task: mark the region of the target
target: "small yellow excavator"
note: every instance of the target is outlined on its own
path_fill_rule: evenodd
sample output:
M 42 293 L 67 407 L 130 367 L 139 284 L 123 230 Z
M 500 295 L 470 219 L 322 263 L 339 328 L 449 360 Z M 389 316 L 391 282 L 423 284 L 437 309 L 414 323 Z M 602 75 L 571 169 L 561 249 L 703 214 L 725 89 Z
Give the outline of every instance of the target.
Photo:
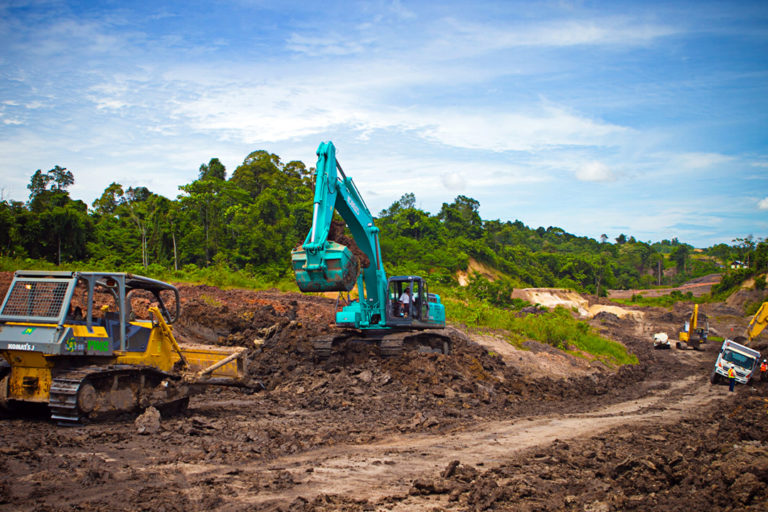
M 708 321 L 705 316 L 704 327 L 699 326 L 699 305 L 695 303 L 694 309 L 689 319 L 685 323 L 681 332 L 679 332 L 677 345 L 675 346 L 679 349 L 691 348 L 695 350 L 699 350 L 702 344 L 707 341 L 709 330 Z
M 140 276 L 123 273 L 44 271 L 17 271 L 0 310 L 0 406 L 11 406 L 17 402 L 47 404 L 52 418 L 62 424 L 74 424 L 109 413 L 137 411 L 152 405 L 164 411 L 184 409 L 188 403 L 190 394 L 210 384 L 247 386 L 244 348 L 197 346 L 179 346 L 170 326 L 180 315 L 179 291 L 170 284 Z

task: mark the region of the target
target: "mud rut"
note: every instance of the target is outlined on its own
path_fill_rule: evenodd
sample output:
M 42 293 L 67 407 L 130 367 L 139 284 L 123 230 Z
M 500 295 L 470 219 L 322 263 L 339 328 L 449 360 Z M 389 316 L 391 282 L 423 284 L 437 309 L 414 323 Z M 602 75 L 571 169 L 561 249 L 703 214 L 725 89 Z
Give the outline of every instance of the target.
M 181 339 L 249 347 L 250 375 L 263 381 L 266 391 L 254 394 L 216 388 L 193 398 L 187 413 L 162 419 L 156 432 L 140 436 L 131 416 L 64 430 L 32 410 L 6 416 L 0 422 L 0 510 L 580 510 L 765 510 L 768 499 L 768 385 L 741 386 L 731 395 L 724 386 L 710 386 L 706 378 L 718 348 L 711 343 L 702 351 L 653 351 L 648 333 L 661 330 L 674 333 L 688 312 L 683 305 L 671 312 L 648 307 L 642 324 L 605 314 L 592 322 L 597 329 L 627 345 L 641 360 L 637 366 L 611 370 L 599 364 L 581 365 L 568 380 L 535 373 L 513 357 L 502 360 L 458 331 L 453 355 L 408 353 L 396 359 L 383 359 L 374 347 L 351 343 L 319 365 L 312 360 L 311 338 L 331 333 L 333 300 L 302 295 L 182 286 L 184 317 L 175 330 Z M 712 324 L 724 332 L 744 321 L 727 308 L 715 305 L 709 312 Z M 552 350 L 532 344 L 533 352 L 546 360 Z

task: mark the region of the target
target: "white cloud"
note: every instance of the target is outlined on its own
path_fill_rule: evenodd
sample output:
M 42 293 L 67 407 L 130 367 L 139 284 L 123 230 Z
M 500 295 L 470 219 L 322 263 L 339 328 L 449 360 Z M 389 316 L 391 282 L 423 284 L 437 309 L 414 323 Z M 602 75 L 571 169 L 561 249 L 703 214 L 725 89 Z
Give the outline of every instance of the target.
M 466 181 L 464 177 L 460 174 L 456 172 L 451 172 L 442 176 L 442 181 L 444 185 L 448 190 L 455 191 L 463 191 L 466 186 Z
M 366 47 L 361 40 L 341 36 L 335 34 L 320 36 L 307 36 L 294 33 L 288 39 L 286 43 L 288 49 L 314 57 L 319 56 L 342 56 L 362 53 Z
M 455 109 L 444 109 L 439 112 L 430 110 L 421 112 L 411 118 L 412 128 L 416 129 L 415 122 L 419 119 L 423 124 L 427 119 L 430 125 L 419 128 L 427 137 L 451 146 L 496 151 L 524 151 L 535 150 L 553 146 L 575 146 L 610 145 L 615 142 L 615 137 L 625 132 L 625 128 L 579 116 L 559 107 L 546 106 L 539 109 L 526 112 L 467 112 Z
M 390 10 L 397 18 L 405 20 L 412 19 L 416 17 L 415 13 L 404 6 L 402 4 L 400 0 L 393 0 L 390 6 Z
M 442 19 L 442 29 L 438 24 L 436 32 L 451 35 L 437 38 L 431 46 L 435 55 L 449 57 L 475 55 L 524 47 L 568 47 L 590 45 L 602 45 L 614 47 L 633 46 L 649 43 L 657 39 L 680 33 L 680 28 L 665 25 L 645 24 L 638 24 L 627 18 L 619 17 L 604 17 L 602 18 L 548 22 L 533 22 L 529 21 L 524 24 L 482 23 L 473 23 L 465 19 Z M 453 53 L 446 51 L 450 48 Z
M 594 161 L 583 164 L 581 167 L 576 173 L 576 177 L 581 181 L 596 182 L 606 182 L 613 181 L 616 179 L 614 174 L 608 166 L 598 161 Z
M 169 117 L 205 132 L 217 131 L 220 137 L 248 142 L 258 140 L 271 141 L 286 140 L 307 135 L 325 133 L 336 127 L 352 127 L 362 136 L 367 136 L 371 130 L 386 129 L 416 133 L 425 139 L 455 147 L 496 151 L 525 151 L 558 146 L 610 146 L 618 144 L 629 130 L 624 127 L 585 117 L 563 106 L 542 100 L 537 104 L 525 106 L 525 110 L 451 107 L 437 108 L 428 104 L 401 106 L 388 103 L 390 96 L 408 86 L 429 86 L 440 78 L 430 74 L 407 74 L 398 81 L 376 79 L 384 70 L 372 64 L 369 75 L 361 79 L 357 70 L 348 71 L 328 69 L 328 74 L 340 71 L 335 81 L 295 76 L 288 80 L 279 72 L 274 80 L 267 79 L 222 77 L 219 85 L 197 80 L 196 76 L 220 75 L 212 70 L 199 69 L 197 73 L 183 72 L 184 80 L 163 82 L 162 90 L 184 91 L 183 95 L 158 108 L 169 108 Z M 124 86 L 107 84 L 96 86 L 93 99 L 102 108 L 121 106 L 127 102 Z
M 758 204 L 758 209 L 763 210 L 768 210 L 768 197 L 765 197 L 765 198 L 759 201 Z
M 732 161 L 732 157 L 715 153 L 686 153 L 678 155 L 675 159 L 677 164 L 687 169 L 703 169 L 713 167 Z

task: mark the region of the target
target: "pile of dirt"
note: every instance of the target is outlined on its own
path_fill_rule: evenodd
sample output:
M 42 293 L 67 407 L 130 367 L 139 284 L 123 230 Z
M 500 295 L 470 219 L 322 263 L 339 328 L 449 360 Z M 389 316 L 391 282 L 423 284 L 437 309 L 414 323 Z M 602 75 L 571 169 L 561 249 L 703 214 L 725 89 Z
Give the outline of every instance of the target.
M 437 421 L 434 425 L 450 425 L 479 413 L 489 417 L 502 417 L 513 413 L 532 400 L 545 403 L 572 397 L 604 396 L 608 389 L 634 392 L 634 384 L 645 377 L 646 366 L 625 367 L 615 371 L 599 365 L 590 367 L 590 371 L 563 380 L 559 374 L 522 371 L 516 366 L 505 363 L 502 357 L 457 331 L 453 335 L 453 352 L 450 356 L 407 351 L 400 357 L 388 359 L 381 356 L 377 346 L 352 341 L 336 347 L 326 362 L 318 363 L 314 357 L 311 340 L 341 334 L 333 325 L 334 301 L 326 298 L 275 292 L 256 292 L 241 290 L 220 290 L 203 286 L 181 287 L 186 314 L 176 329 L 187 340 L 249 347 L 249 372 L 278 398 L 293 401 L 294 405 L 311 410 L 345 407 L 359 408 L 387 423 L 391 421 L 400 425 L 405 417 L 412 418 L 414 408 Z
M 551 446 L 527 451 L 511 462 L 489 470 L 455 461 L 438 476 L 413 481 L 411 495 L 447 495 L 449 503 L 462 510 L 561 510 L 763 510 L 768 500 L 768 433 L 765 428 L 768 399 L 753 396 L 740 401 L 725 413 L 720 406 L 709 408 L 697 417 L 684 420 L 676 424 L 634 428 L 573 442 L 555 441 Z

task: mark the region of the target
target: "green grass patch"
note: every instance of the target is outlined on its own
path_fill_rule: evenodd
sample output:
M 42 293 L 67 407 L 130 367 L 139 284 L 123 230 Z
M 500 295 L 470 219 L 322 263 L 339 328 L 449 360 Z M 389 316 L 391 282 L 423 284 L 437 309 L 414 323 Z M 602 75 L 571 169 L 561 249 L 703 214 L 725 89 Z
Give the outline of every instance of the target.
M 639 306 L 646 306 L 663 307 L 668 308 L 674 306 L 675 303 L 679 302 L 696 303 L 700 304 L 709 302 L 709 295 L 695 296 L 690 292 L 683 293 L 676 290 L 669 294 L 656 297 L 646 297 L 641 294 L 636 294 L 628 299 L 611 299 L 612 302 L 624 305 Z
M 526 340 L 535 340 L 579 356 L 601 361 L 610 366 L 638 363 L 636 356 L 628 353 L 624 345 L 601 336 L 586 322 L 575 319 L 569 311 L 561 307 L 543 313 L 520 316 L 514 311 L 497 308 L 481 301 L 451 297 L 445 297 L 444 300 L 449 321 L 463 324 L 471 328 L 503 331 L 508 341 L 519 348 Z

